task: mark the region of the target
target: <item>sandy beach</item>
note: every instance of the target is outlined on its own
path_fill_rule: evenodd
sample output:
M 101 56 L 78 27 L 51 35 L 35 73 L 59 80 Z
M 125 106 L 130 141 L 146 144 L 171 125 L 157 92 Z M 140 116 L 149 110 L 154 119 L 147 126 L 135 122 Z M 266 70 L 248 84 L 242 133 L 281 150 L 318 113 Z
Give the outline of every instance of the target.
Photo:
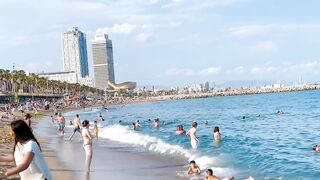
M 153 178 L 151 179 L 188 179 L 185 177 L 177 177 L 177 172 L 186 171 L 186 163 L 184 159 L 175 159 L 168 157 L 160 157 L 150 152 L 146 152 L 142 150 L 133 150 L 130 146 L 111 141 L 99 140 L 98 142 L 94 141 L 93 152 L 92 170 L 89 175 L 83 172 L 84 166 L 84 151 L 82 145 L 82 140 L 78 134 L 75 135 L 72 141 L 67 140 L 68 137 L 73 129 L 67 129 L 65 137 L 58 136 L 55 126 L 50 122 L 49 117 L 43 117 L 37 126 L 36 133 L 41 137 L 46 137 L 46 139 L 41 138 L 41 143 L 45 145 L 44 153 L 49 164 L 54 179 L 66 178 L 77 179 L 105 179 L 106 177 L 109 179 L 127 179 L 127 178 L 140 180 Z M 49 144 L 46 140 L 50 140 Z

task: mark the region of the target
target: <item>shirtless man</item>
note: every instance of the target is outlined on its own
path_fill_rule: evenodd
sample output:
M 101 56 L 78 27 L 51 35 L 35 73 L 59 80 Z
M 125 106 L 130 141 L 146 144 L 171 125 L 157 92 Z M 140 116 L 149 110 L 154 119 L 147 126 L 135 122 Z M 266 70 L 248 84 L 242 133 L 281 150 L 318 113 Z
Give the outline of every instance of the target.
M 191 161 L 190 161 L 188 170 L 188 174 L 190 175 L 194 174 L 192 175 L 200 175 L 201 171 L 198 165 L 197 166 L 194 160 L 193 160 Z
M 192 127 L 186 134 L 190 136 L 191 140 L 191 145 L 193 149 L 197 149 L 199 141 L 196 134 L 197 122 L 193 122 L 192 125 Z
M 73 133 L 72 134 L 69 138 L 69 142 L 77 131 L 81 136 L 80 125 L 81 127 L 81 122 L 78 114 L 76 114 L 76 116 L 73 121 L 74 129 Z
M 158 128 L 159 126 L 159 119 L 157 118 L 158 119 L 154 119 L 154 123 L 153 124 L 154 128 Z
M 59 113 L 58 117 L 57 120 L 58 118 L 58 123 L 59 129 L 58 129 L 61 135 L 64 135 L 65 121 L 64 115 L 63 117 L 61 113 Z
M 140 122 L 138 119 L 135 124 L 135 129 L 137 129 L 141 127 Z
M 214 175 L 213 176 L 213 172 L 212 169 L 207 169 L 206 174 L 206 179 L 209 180 L 221 180 L 224 178 L 220 178 Z M 234 180 L 234 177 L 232 177 L 227 180 Z

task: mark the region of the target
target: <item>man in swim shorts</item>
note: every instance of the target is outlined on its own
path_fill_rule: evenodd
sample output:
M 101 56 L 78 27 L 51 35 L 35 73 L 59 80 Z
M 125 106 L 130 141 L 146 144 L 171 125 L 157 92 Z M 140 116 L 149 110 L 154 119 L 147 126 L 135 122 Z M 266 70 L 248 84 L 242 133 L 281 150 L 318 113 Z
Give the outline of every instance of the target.
M 73 121 L 74 129 L 74 130 L 71 136 L 69 138 L 69 142 L 77 131 L 81 136 L 81 134 L 80 128 L 81 122 L 78 114 L 76 114 L 76 116 Z
M 191 139 L 190 143 L 191 141 L 191 145 L 193 149 L 197 149 L 198 147 L 199 140 L 198 140 L 196 132 L 197 124 L 197 122 L 193 122 L 192 125 L 192 127 L 186 134 L 190 136 Z
M 61 113 L 59 113 L 57 120 L 58 118 L 58 126 L 59 128 L 58 129 L 60 133 L 60 135 L 64 135 L 65 121 L 64 115 L 63 117 Z

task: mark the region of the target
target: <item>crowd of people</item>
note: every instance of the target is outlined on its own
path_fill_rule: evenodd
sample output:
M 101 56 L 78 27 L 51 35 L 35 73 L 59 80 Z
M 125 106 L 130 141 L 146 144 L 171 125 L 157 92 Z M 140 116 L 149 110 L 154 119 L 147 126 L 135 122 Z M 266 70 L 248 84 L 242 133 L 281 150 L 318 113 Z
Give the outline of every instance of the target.
M 16 167 L 12 168 L 0 175 L 5 176 L 10 176 L 19 173 L 21 179 L 39 179 L 52 180 L 50 171 L 43 157 L 39 143 L 32 132 L 32 115 L 29 113 L 25 113 L 25 120 L 15 120 L 11 122 L 11 126 L 10 133 L 15 142 L 13 153 L 12 155 L 4 156 L 0 157 L 0 162 L 16 162 Z M 83 141 L 83 148 L 85 152 L 85 171 L 90 173 L 90 170 L 93 152 L 92 145 L 93 147 L 92 141 L 94 138 L 98 140 L 99 129 L 98 126 L 98 121 L 105 121 L 105 119 L 100 112 L 97 118 L 93 123 L 93 135 L 90 133 L 89 128 L 90 124 L 88 120 L 81 121 L 80 117 L 77 113 L 74 118 L 69 124 L 74 126 L 73 131 L 68 139 L 70 142 L 77 132 Z M 186 135 L 190 137 L 190 144 L 193 149 L 197 149 L 200 141 L 197 135 L 197 129 L 198 123 L 194 121 L 191 125 L 191 127 L 187 132 L 184 128 L 182 124 L 177 125 L 176 131 L 176 135 Z M 61 136 L 65 135 L 66 119 L 62 114 L 55 111 L 51 117 L 51 121 L 58 126 L 58 131 Z M 189 166 L 187 172 L 190 175 L 200 176 L 201 170 L 194 160 L 189 162 Z M 219 144 L 221 141 L 221 135 L 219 127 L 217 125 L 213 130 L 213 139 L 214 143 Z M 223 178 L 215 176 L 212 169 L 206 169 L 205 176 L 207 180 L 219 180 Z M 135 130 L 141 128 L 140 120 L 137 120 L 132 123 L 132 129 Z M 153 119 L 153 128 L 160 128 L 160 122 L 159 118 Z M 312 148 L 314 152 L 320 152 L 320 146 L 316 145 Z M 8 107 L 12 111 L 17 105 Z M 275 114 L 280 115 L 285 114 L 281 111 L 277 113 Z M 167 125 L 165 121 L 161 125 L 166 126 Z M 233 180 L 235 178 L 230 176 L 229 180 Z M 253 180 L 253 178 L 249 176 L 248 180 Z M 208 125 L 208 121 L 205 121 L 205 125 Z M 34 103 L 31 107 L 35 107 Z M 48 107 L 47 103 L 44 107 Z M 150 118 L 147 122 L 151 122 Z

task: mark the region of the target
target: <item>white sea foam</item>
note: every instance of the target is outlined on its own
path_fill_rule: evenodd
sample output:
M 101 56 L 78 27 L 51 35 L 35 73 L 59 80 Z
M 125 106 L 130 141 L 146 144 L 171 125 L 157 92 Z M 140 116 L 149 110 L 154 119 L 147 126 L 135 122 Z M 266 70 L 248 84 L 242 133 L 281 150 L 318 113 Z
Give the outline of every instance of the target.
M 72 116 L 76 114 L 80 114 L 78 115 L 85 114 L 93 114 L 97 112 L 99 112 L 103 109 L 99 108 L 94 108 L 88 109 L 88 108 L 84 110 L 73 111 L 67 112 L 62 115 L 67 116 Z
M 212 168 L 215 172 L 216 175 L 223 176 L 227 176 L 234 175 L 234 171 L 228 168 L 223 168 L 217 166 L 215 157 L 204 156 L 199 154 L 199 152 L 191 150 L 185 149 L 178 145 L 173 145 L 166 142 L 159 138 L 139 133 L 136 131 L 134 131 L 128 127 L 119 125 L 111 125 L 100 129 L 99 137 L 100 137 L 123 143 L 129 144 L 137 146 L 141 146 L 145 148 L 150 151 L 165 155 L 180 156 L 185 157 L 189 161 L 194 159 L 201 169 Z

